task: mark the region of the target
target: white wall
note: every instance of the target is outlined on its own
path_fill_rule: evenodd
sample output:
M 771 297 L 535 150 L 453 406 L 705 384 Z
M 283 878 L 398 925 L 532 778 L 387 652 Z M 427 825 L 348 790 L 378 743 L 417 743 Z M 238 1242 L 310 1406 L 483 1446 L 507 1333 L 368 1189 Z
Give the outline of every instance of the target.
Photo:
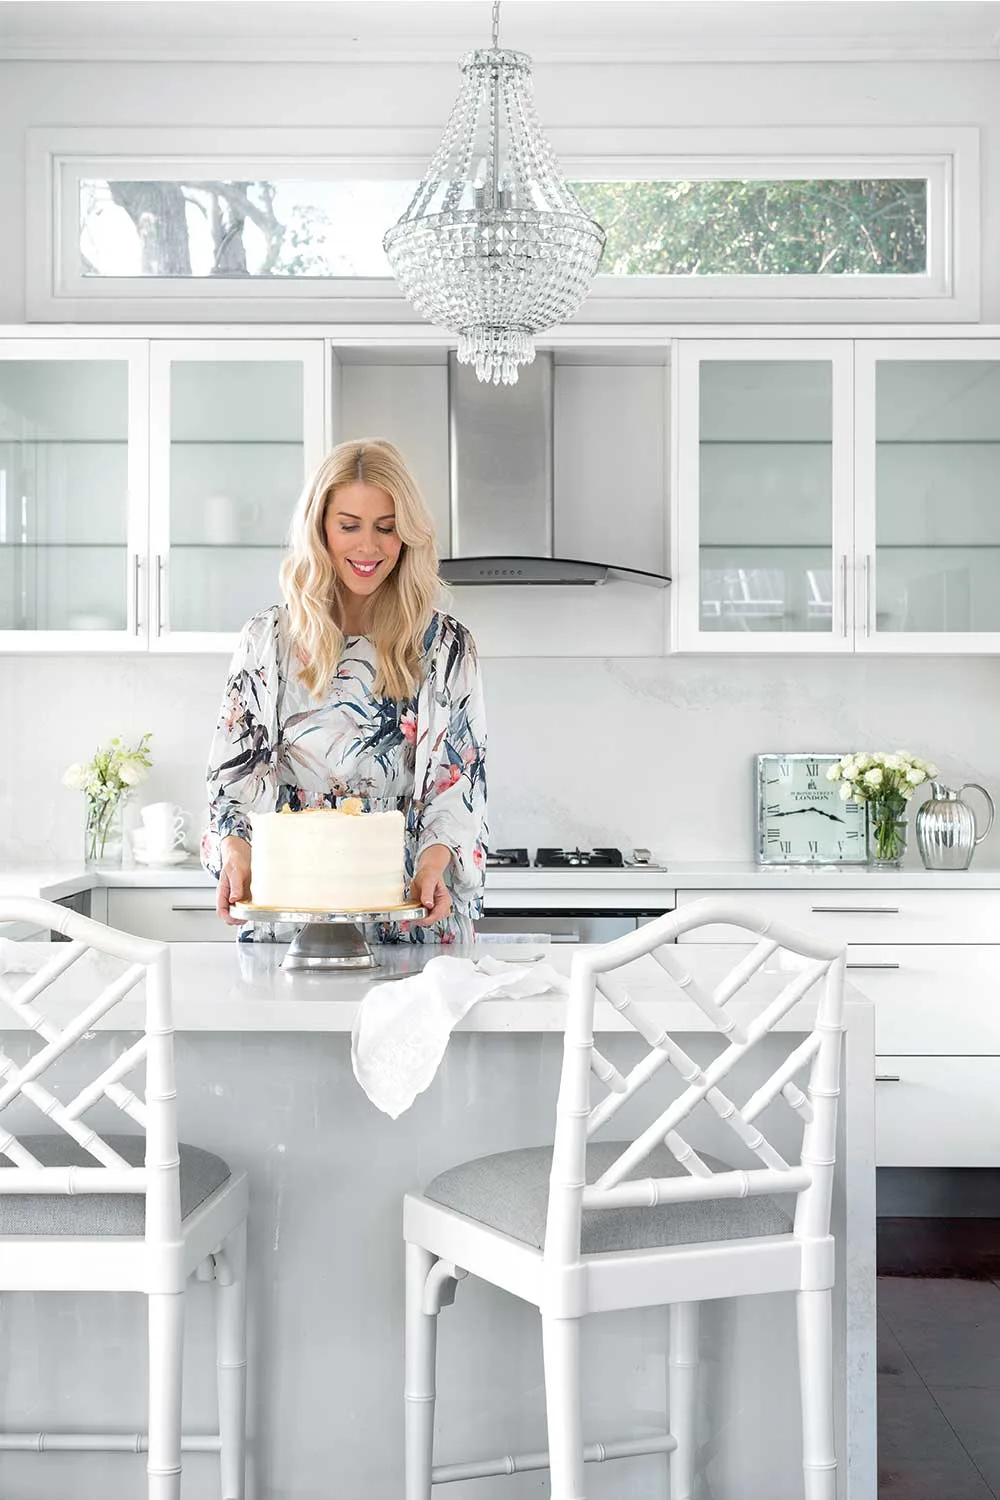
M 994 659 L 726 658 L 489 660 L 484 670 L 490 733 L 490 812 L 494 844 L 646 844 L 667 861 L 750 858 L 752 845 L 751 756 L 761 750 L 907 749 L 937 760 L 948 781 L 978 780 L 1000 791 L 1000 662 Z M 0 659 L 0 723 L 11 726 L 0 790 L 0 858 L 78 858 L 82 842 L 83 797 L 58 783 L 65 764 L 87 758 L 102 738 L 153 731 L 154 772 L 142 800 L 171 798 L 201 816 L 206 805 L 202 772 L 228 666 L 223 657 L 76 660 L 52 657 Z M 1000 828 L 976 857 L 1000 862 Z
M 492 660 L 485 667 L 491 732 L 491 806 L 495 837 L 506 842 L 646 842 L 667 859 L 748 857 L 750 850 L 749 756 L 761 749 L 889 748 L 900 743 L 938 760 L 949 779 L 973 777 L 1000 788 L 1000 663 L 990 659 L 727 659 Z M 458 83 L 457 66 L 265 64 L 0 63 L 0 201 L 5 206 L 0 249 L 0 322 L 24 318 L 24 131 L 29 125 L 217 125 L 442 124 Z M 848 124 L 978 123 L 982 128 L 984 321 L 1000 321 L 1000 63 L 549 66 L 536 73 L 540 117 L 547 125 Z M 170 797 L 199 812 L 203 805 L 202 768 L 227 666 L 222 658 L 8 658 L 0 660 L 0 724 L 4 725 L 5 760 L 0 775 L 0 856 L 73 857 L 80 847 L 81 798 L 57 784 L 64 764 L 88 756 L 102 738 L 152 729 L 156 767 L 148 795 Z

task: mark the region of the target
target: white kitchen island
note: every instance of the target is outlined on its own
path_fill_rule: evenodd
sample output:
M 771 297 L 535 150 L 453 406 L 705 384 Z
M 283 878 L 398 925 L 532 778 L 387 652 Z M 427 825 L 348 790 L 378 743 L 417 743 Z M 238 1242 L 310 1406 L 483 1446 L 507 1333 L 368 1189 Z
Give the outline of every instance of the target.
M 251 1481 L 252 1500 L 400 1500 L 402 1479 L 402 1195 L 462 1158 L 551 1140 L 561 1050 L 562 998 L 484 1001 L 465 1018 L 432 1085 L 396 1123 L 373 1108 L 351 1074 L 349 1033 L 358 1002 L 374 977 L 281 972 L 282 945 L 174 944 L 172 959 L 182 1138 L 220 1153 L 251 1176 Z M 702 1427 L 704 1492 L 715 1500 L 798 1500 L 800 1483 L 793 1303 L 788 1296 L 707 1305 L 703 1319 Z M 135 1297 L 18 1296 L 6 1299 L 0 1346 L 0 1423 L 23 1429 L 95 1424 L 131 1432 L 143 1428 L 144 1395 L 139 1377 L 144 1313 Z M 868 1500 L 875 1492 L 873 1016 L 869 1002 L 849 988 L 833 1224 L 837 1239 L 836 1342 L 841 1497 Z M 540 1338 L 535 1311 L 488 1286 L 468 1281 L 458 1289 L 462 1307 L 441 1317 L 437 1460 L 545 1446 Z M 585 1336 L 587 1433 L 595 1439 L 662 1424 L 666 1383 L 666 1317 L 647 1311 L 591 1319 Z M 131 1455 L 0 1455 L 0 1492 L 28 1500 L 117 1500 L 137 1494 L 143 1460 Z M 193 1283 L 186 1357 L 186 1428 L 203 1431 L 213 1426 L 213 1350 L 205 1287 Z M 587 1467 L 591 1500 L 662 1500 L 666 1460 L 646 1457 Z M 700 1011 L 669 994 L 651 959 L 630 971 L 629 988 L 697 1053 L 711 1046 Z M 93 1071 L 117 1055 L 141 1020 L 141 999 L 126 1000 L 88 1043 Z M 453 1500 L 524 1500 L 545 1492 L 538 1474 L 455 1484 Z M 604 1054 L 626 1068 L 642 1045 L 603 1001 L 595 1021 Z M 47 1004 L 54 1018 L 64 1017 L 97 982 L 80 964 L 63 977 Z M 192 1453 L 185 1460 L 185 1500 L 217 1496 L 215 1460 Z M 688 952 L 697 974 L 709 980 L 731 964 L 734 950 L 708 945 Z M 696 1144 L 729 1154 L 728 1131 L 712 1120 L 690 1133 Z M 3 1047 L 19 1063 L 30 1047 L 11 1017 Z M 748 1092 L 768 1069 L 765 1055 L 744 1073 Z M 567 972 L 571 955 L 557 946 L 545 956 Z M 523 957 L 524 948 L 488 945 L 494 956 Z M 408 949 L 382 952 L 390 963 L 415 961 Z M 785 1121 L 773 1106 L 773 1137 L 780 1148 Z M 623 1110 L 617 1135 L 635 1126 Z

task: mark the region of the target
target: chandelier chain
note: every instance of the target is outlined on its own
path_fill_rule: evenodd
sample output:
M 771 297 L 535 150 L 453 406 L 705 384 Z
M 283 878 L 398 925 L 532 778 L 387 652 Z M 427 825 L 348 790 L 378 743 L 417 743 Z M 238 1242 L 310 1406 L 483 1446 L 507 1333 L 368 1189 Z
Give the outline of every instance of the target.
M 492 39 L 491 44 L 493 51 L 499 48 L 499 24 L 500 0 L 494 0 L 492 11 Z

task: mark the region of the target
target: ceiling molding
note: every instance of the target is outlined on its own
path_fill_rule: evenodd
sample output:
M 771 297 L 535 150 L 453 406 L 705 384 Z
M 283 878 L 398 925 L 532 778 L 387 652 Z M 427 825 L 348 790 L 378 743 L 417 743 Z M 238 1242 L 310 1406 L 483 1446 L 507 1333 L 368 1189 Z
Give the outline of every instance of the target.
M 717 0 L 575 0 L 506 0 L 501 16 L 501 43 L 524 51 L 545 66 L 576 65 L 803 62 L 991 62 L 1000 59 L 1000 0 Z M 489 0 L 196 0 L 124 4 L 111 0 L 0 0 L 0 62 L 187 62 L 456 65 L 469 49 L 489 43 Z
M 160 39 L 97 39 L 80 36 L 7 38 L 0 34 L 0 62 L 226 64 L 267 63 L 451 65 L 457 68 L 462 56 L 474 43 L 457 42 L 450 48 L 415 37 L 411 43 L 395 37 L 390 47 L 355 46 L 326 36 L 311 38 L 274 37 L 245 40 L 199 37 Z M 1000 33 L 986 41 L 925 41 L 892 37 L 828 38 L 763 37 L 752 39 L 683 41 L 642 45 L 633 40 L 619 44 L 567 45 L 565 38 L 549 43 L 535 40 L 526 48 L 534 62 L 549 66 L 894 62 L 994 62 L 1000 59 Z

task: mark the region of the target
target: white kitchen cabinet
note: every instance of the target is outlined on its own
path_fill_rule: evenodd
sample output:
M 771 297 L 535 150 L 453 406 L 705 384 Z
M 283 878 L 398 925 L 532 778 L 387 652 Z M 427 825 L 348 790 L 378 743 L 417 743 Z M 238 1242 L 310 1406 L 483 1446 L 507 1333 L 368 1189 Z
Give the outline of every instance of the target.
M 56 338 L 0 340 L 0 650 L 144 650 L 147 626 L 147 447 L 148 361 L 145 341 Z
M 1000 339 L 924 339 L 902 336 L 889 340 L 736 339 L 680 340 L 676 344 L 672 642 L 674 650 L 706 652 L 1000 653 L 1000 513 L 994 499 L 1000 448 Z
M 678 908 L 709 895 L 754 908 L 776 921 L 847 945 L 847 978 L 874 1003 L 876 1037 L 876 1162 L 878 1166 L 1000 1166 L 1000 890 L 858 889 L 835 893 L 802 889 L 790 891 L 677 891 Z M 747 944 L 737 929 L 716 926 L 683 936 L 679 942 Z
M 955 944 L 1000 942 L 1000 890 L 955 890 L 873 889 L 871 885 L 838 890 L 735 891 L 726 894 L 739 906 L 748 906 L 776 920 L 831 941 L 849 944 Z M 709 925 L 679 940 L 709 943 L 735 941 L 735 929 Z M 678 905 L 720 894 L 712 891 L 678 891 Z
M 160 941 L 201 942 L 235 940 L 235 929 L 221 921 L 216 912 L 216 887 L 212 886 L 146 887 L 110 887 L 107 891 L 107 923 L 135 935 Z
M 943 340 L 857 341 L 856 350 L 855 478 L 858 648 L 871 652 L 1000 652 L 1000 509 L 997 505 L 997 476 L 1000 471 L 1000 340 Z
M 229 651 L 244 620 L 280 599 L 278 573 L 292 512 L 305 481 L 324 455 L 327 432 L 325 353 L 323 340 L 153 340 L 150 355 L 150 645 L 153 650 Z
M 997 1167 L 1000 1163 L 1000 1088 L 998 1084 L 999 1059 L 980 1056 L 944 1056 L 924 1057 L 881 1055 L 877 1058 L 876 1085 L 876 1163 L 884 1167 Z
M 852 353 L 850 340 L 680 340 L 676 343 L 675 400 L 675 479 L 672 512 L 673 644 L 677 650 L 707 652 L 842 652 L 851 648 L 853 613 L 849 577 L 852 549 Z

